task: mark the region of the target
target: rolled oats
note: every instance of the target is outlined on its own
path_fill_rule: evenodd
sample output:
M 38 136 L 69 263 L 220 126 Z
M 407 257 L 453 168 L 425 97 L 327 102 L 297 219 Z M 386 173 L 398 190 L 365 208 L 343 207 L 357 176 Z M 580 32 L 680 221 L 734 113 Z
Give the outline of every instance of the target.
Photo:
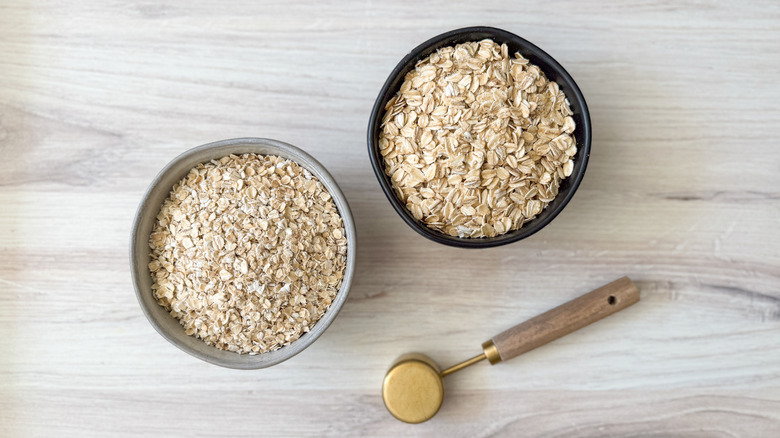
M 568 100 L 556 82 L 548 80 L 540 69 L 518 54 L 509 57 L 508 47 L 488 39 L 443 48 L 421 61 L 407 74 L 399 92 L 386 104 L 379 141 L 385 173 L 391 178 L 395 192 L 413 216 L 430 227 L 450 235 L 462 237 L 491 237 L 517 229 L 540 213 L 556 196 L 562 180 L 571 175 L 576 152 L 575 125 Z

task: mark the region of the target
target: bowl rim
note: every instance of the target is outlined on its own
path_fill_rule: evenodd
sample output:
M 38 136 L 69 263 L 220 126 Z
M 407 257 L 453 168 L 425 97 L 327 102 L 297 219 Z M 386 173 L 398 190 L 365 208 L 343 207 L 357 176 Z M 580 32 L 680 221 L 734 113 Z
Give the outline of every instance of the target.
M 464 248 L 487 248 L 509 244 L 531 236 L 549 224 L 564 208 L 574 195 L 583 179 L 589 159 L 592 137 L 591 118 L 584 96 L 575 81 L 562 65 L 539 47 L 519 36 L 505 30 L 486 26 L 472 26 L 453 30 L 435 36 L 420 44 L 408 53 L 394 68 L 383 85 L 373 106 L 369 121 L 367 133 L 367 142 L 369 158 L 376 177 L 383 192 L 398 215 L 413 229 L 419 234 L 435 242 L 450 246 Z M 458 42 L 450 41 L 474 33 L 481 33 L 497 42 L 510 41 L 521 48 L 535 60 L 542 60 L 533 63 L 543 70 L 551 70 L 564 79 L 567 87 L 573 92 L 565 96 L 571 101 L 576 101 L 581 110 L 583 123 L 577 128 L 582 131 L 581 146 L 578 141 L 578 159 L 582 162 L 576 173 L 570 176 L 570 186 L 561 199 L 560 203 L 544 218 L 531 220 L 518 230 L 491 238 L 462 238 L 445 234 L 431 228 L 414 218 L 393 192 L 392 186 L 384 172 L 384 164 L 378 146 L 378 136 L 385 104 L 396 93 L 388 94 L 393 83 L 411 63 L 415 64 L 439 48 L 473 40 L 469 39 Z
M 334 178 L 321 163 L 300 148 L 284 142 L 266 138 L 244 137 L 222 140 L 201 145 L 182 152 L 166 164 L 157 174 L 145 191 L 135 212 L 130 239 L 130 264 L 133 287 L 141 310 L 152 327 L 165 339 L 176 347 L 192 356 L 209 363 L 228 368 L 249 370 L 269 367 L 290 359 L 304 350 L 317 340 L 334 321 L 347 299 L 354 278 L 356 263 L 357 237 L 355 222 L 346 198 Z M 185 173 L 181 177 L 173 179 L 173 184 L 165 189 L 166 197 L 170 192 L 172 185 L 179 181 L 196 165 L 209 161 L 194 158 L 203 151 L 221 152 L 220 157 L 234 154 L 253 153 L 282 156 L 305 168 L 320 180 L 334 199 L 347 236 L 347 256 L 344 277 L 335 299 L 327 310 L 312 328 L 290 344 L 273 351 L 254 355 L 244 354 L 222 350 L 207 344 L 198 338 L 185 334 L 182 326 L 176 320 L 176 326 L 181 328 L 181 334 L 175 334 L 166 329 L 158 319 L 160 313 L 154 314 L 143 294 L 151 294 L 151 290 L 142 291 L 140 275 L 149 275 L 148 266 L 138 266 L 139 245 L 148 245 L 148 237 L 139 236 L 145 215 L 156 217 L 160 205 L 150 205 L 150 198 L 173 169 L 188 163 Z M 175 319 L 152 299 L 153 304 L 161 309 L 168 318 Z M 197 350 L 188 343 L 206 347 Z M 259 149 L 267 149 L 274 152 L 255 152 Z M 196 340 L 192 343 L 188 338 Z

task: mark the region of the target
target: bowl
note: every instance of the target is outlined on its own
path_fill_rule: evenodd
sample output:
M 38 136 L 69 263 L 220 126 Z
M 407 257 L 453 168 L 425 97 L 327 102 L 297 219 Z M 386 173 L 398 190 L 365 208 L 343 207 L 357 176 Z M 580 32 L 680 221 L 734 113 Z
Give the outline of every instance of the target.
M 547 53 L 525 39 L 504 30 L 490 27 L 469 27 L 448 32 L 432 38 L 416 47 L 398 63 L 384 84 L 375 102 L 369 121 L 367 139 L 369 155 L 374 172 L 385 195 L 395 210 L 406 223 L 419 234 L 437 243 L 464 248 L 486 248 L 512 243 L 530 236 L 545 227 L 560 213 L 571 199 L 581 182 L 587 166 L 591 144 L 591 122 L 586 102 L 577 84 L 563 67 Z M 558 195 L 539 215 L 524 224 L 522 228 L 498 236 L 486 238 L 462 238 L 448 235 L 433 229 L 415 218 L 393 191 L 391 179 L 385 174 L 383 160 L 379 148 L 379 137 L 386 103 L 398 92 L 407 73 L 415 68 L 416 64 L 440 48 L 483 39 L 491 39 L 499 44 L 506 43 L 510 53 L 519 53 L 541 69 L 550 80 L 556 81 L 569 100 L 576 126 L 575 134 L 578 151 L 575 157 L 572 174 L 561 182 Z
M 336 317 L 346 300 L 354 274 L 356 255 L 356 232 L 353 218 L 346 199 L 336 182 L 324 167 L 315 159 L 297 147 L 275 140 L 259 138 L 238 138 L 211 143 L 188 150 L 171 161 L 155 178 L 147 190 L 139 206 L 133 223 L 130 252 L 132 277 L 137 298 L 144 314 L 157 332 L 175 346 L 189 354 L 207 362 L 225 367 L 239 369 L 256 369 L 268 367 L 284 361 L 296 355 L 312 344 L 323 333 Z M 189 171 L 197 165 L 232 154 L 246 153 L 275 155 L 292 160 L 315 175 L 329 192 L 342 218 L 347 240 L 347 256 L 344 277 L 335 299 L 329 308 L 312 329 L 290 344 L 277 350 L 255 355 L 242 354 L 223 350 L 207 344 L 199 338 L 185 334 L 184 328 L 154 298 L 151 287 L 153 282 L 148 266 L 150 259 L 149 237 L 162 204 L 175 184 L 185 177 Z

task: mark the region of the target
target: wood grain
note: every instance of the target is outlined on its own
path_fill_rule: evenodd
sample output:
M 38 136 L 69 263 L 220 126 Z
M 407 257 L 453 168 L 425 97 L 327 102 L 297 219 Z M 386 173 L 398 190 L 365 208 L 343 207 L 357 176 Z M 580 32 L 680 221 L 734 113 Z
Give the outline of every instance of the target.
M 493 337 L 491 341 L 496 350 L 498 357 L 493 357 L 485 350 L 487 358 L 494 364 L 498 358 L 503 361 L 511 359 L 583 328 L 591 324 L 639 302 L 640 294 L 635 284 L 627 277 L 623 277 L 587 293 L 506 330 Z
M 675 1 L 619 2 L 574 1 L 532 2 L 282 2 L 6 0 L 0 6 L 0 314 L 0 436 L 338 436 L 775 437 L 780 426 L 780 91 L 776 76 L 780 68 L 780 5 L 776 2 Z M 164 341 L 142 317 L 130 283 L 128 250 L 131 220 L 145 187 L 165 163 L 184 150 L 210 141 L 241 136 L 272 137 L 304 148 L 331 170 L 350 202 L 359 232 L 357 276 L 348 302 L 332 326 L 311 348 L 280 366 L 254 373 L 221 369 L 187 356 Z M 593 116 L 593 151 L 584 182 L 568 207 L 543 231 L 522 242 L 489 250 L 462 250 L 429 243 L 406 226 L 384 198 L 370 168 L 364 139 L 370 109 L 387 74 L 410 49 L 435 34 L 467 25 L 492 25 L 519 34 L 549 52 L 572 74 L 585 95 Z M 436 419 L 411 427 L 396 421 L 382 407 L 380 385 L 387 367 L 402 353 L 421 350 L 444 367 L 478 353 L 482 340 L 624 274 L 635 280 L 643 297 L 637 305 L 510 362 L 478 365 L 447 378 L 447 398 Z

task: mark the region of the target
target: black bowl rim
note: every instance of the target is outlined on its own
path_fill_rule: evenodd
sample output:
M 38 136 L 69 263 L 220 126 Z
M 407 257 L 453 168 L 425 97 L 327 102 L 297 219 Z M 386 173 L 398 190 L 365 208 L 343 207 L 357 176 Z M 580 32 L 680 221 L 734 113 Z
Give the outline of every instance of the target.
M 398 63 L 383 85 L 374 104 L 369 121 L 367 140 L 369 157 L 375 174 L 385 195 L 400 217 L 419 234 L 435 242 L 455 247 L 466 248 L 484 248 L 500 246 L 521 240 L 534 234 L 546 226 L 561 212 L 571 199 L 578 188 L 585 174 L 590 154 L 592 134 L 590 114 L 582 92 L 570 74 L 554 58 L 532 43 L 517 35 L 498 28 L 483 26 L 474 26 L 449 31 L 431 38 L 416 47 Z M 496 39 L 512 41 L 534 55 L 538 59 L 542 61 L 540 67 L 547 67 L 565 79 L 573 95 L 567 95 L 568 100 L 576 100 L 582 111 L 583 126 L 579 127 L 582 131 L 582 144 L 578 151 L 582 164 L 577 174 L 571 176 L 571 185 L 560 202 L 552 212 L 541 220 L 533 220 L 518 230 L 491 238 L 462 238 L 448 235 L 432 229 L 416 220 L 396 196 L 386 178 L 378 148 L 378 131 L 386 102 L 384 98 L 392 84 L 409 63 L 418 61 L 424 51 L 444 41 L 462 34 L 478 32 L 488 34 Z

